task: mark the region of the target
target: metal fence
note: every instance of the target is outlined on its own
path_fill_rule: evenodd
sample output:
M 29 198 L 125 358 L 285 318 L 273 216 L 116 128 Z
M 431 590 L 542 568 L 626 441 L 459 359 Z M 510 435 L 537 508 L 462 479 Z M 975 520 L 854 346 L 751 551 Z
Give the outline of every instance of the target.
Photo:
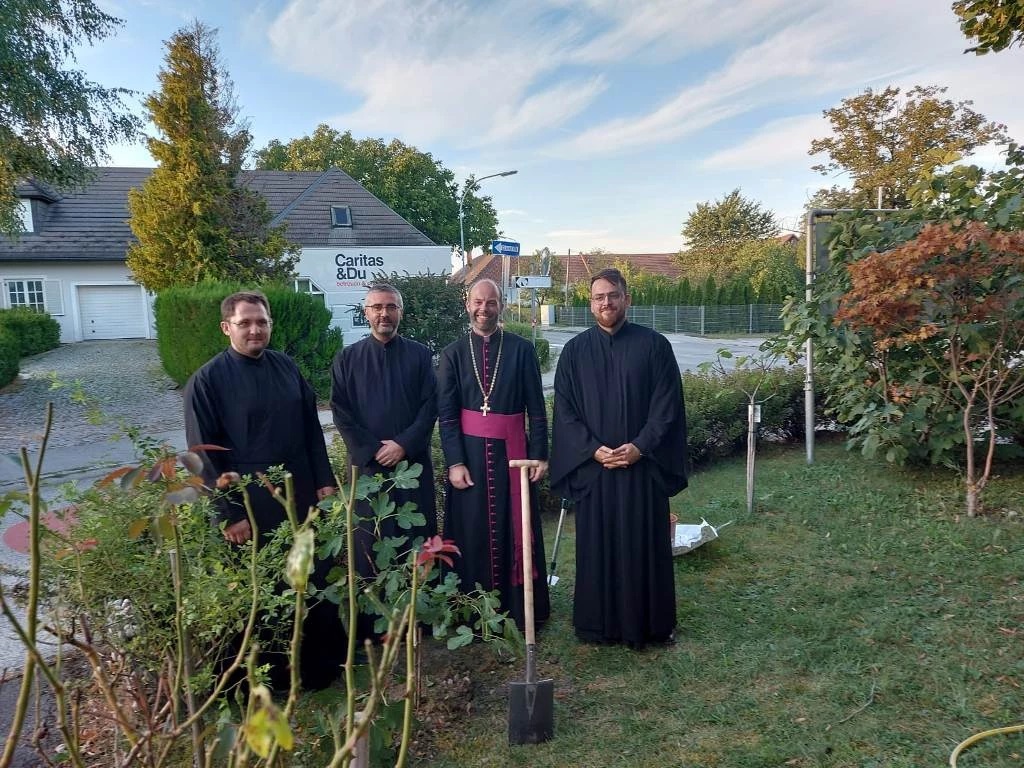
M 782 331 L 783 324 L 780 318 L 783 304 L 752 304 L 748 305 L 705 306 L 631 306 L 627 311 L 627 319 L 632 322 L 652 328 L 663 333 L 685 333 L 697 335 L 742 333 L 747 334 L 776 333 Z M 555 306 L 555 326 L 585 327 L 595 324 L 589 307 L 567 306 Z

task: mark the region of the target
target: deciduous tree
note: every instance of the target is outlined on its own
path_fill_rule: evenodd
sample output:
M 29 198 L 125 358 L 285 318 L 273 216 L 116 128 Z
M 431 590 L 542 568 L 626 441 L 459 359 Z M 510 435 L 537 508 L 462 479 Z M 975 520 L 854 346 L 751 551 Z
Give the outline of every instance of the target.
M 883 187 L 883 207 L 907 207 L 908 191 L 921 174 L 937 167 L 937 158 L 950 153 L 967 154 L 978 147 L 991 142 L 1006 142 L 1005 126 L 991 122 L 970 108 L 971 101 L 954 102 L 940 97 L 947 89 L 936 86 L 915 86 L 907 91 L 901 100 L 899 87 L 889 87 L 877 92 L 869 88 L 863 93 L 843 100 L 839 106 L 823 111 L 832 128 L 832 136 L 812 141 L 809 154 L 827 153 L 829 160 L 812 168 L 826 176 L 844 172 L 851 177 L 857 202 L 874 201 L 874 194 L 878 187 Z
M 980 55 L 990 52 L 997 52 L 1013 46 L 1024 47 L 1024 4 L 1019 0 L 956 0 L 952 5 L 952 9 L 960 19 L 960 26 L 965 36 L 974 40 L 977 44 L 965 50 Z
M 129 193 L 130 224 L 138 242 L 129 249 L 127 263 L 137 281 L 151 291 L 208 280 L 235 280 L 249 283 L 289 277 L 293 273 L 299 249 L 286 240 L 283 228 L 270 228 L 272 216 L 262 197 L 239 182 L 239 173 L 252 139 L 246 127 L 237 123 L 231 82 L 219 54 L 215 30 L 197 22 L 176 32 L 168 42 L 165 65 L 159 74 L 161 88 L 146 99 L 145 106 L 160 135 L 148 138 L 148 148 L 159 164 L 141 188 Z
M 687 242 L 687 249 L 680 254 L 680 259 L 686 271 L 686 276 L 693 280 L 703 280 L 710 275 L 720 283 L 732 277 L 736 271 L 735 257 L 739 248 L 745 243 L 776 235 L 779 229 L 773 213 L 763 208 L 760 203 L 744 197 L 738 188 L 719 200 L 698 204 L 685 221 L 682 232 Z
M 429 153 L 425 153 L 396 139 L 387 142 L 379 138 L 354 139 L 350 131 L 340 132 L 325 124 L 319 124 L 312 134 L 283 143 L 275 139 L 255 154 L 258 168 L 285 170 L 326 170 L 334 166 L 342 169 L 435 242 L 441 244 L 459 243 L 458 203 L 462 192 L 454 179 L 454 174 Z M 472 177 L 466 181 L 463 207 L 465 236 L 467 248 L 489 242 L 498 235 L 497 216 L 489 197 L 477 196 Z
M 107 158 L 107 145 L 136 138 L 140 120 L 125 109 L 122 98 L 131 93 L 123 88 L 106 88 L 85 78 L 83 72 L 67 67 L 75 61 L 75 48 L 110 37 L 123 22 L 101 11 L 92 0 L 4 0 L 0 14 L 0 139 L 0 232 L 15 233 L 21 231 L 16 186 L 21 178 L 29 178 L 60 189 L 77 187 L 91 179 L 91 170 Z
M 960 383 L 928 360 L 950 363 L 953 333 L 966 337 L 968 356 L 959 358 L 972 370 L 993 353 L 1001 322 L 1019 322 L 1022 306 L 1010 307 L 1009 291 L 1019 291 L 1018 277 L 998 263 L 997 234 L 1024 231 L 1024 148 L 1008 145 L 1005 169 L 992 172 L 963 164 L 941 172 L 928 172 L 909 191 L 911 207 L 881 216 L 842 214 L 835 218 L 828 242 L 830 267 L 818 275 L 810 302 L 797 295 L 783 311 L 790 350 L 798 353 L 809 338 L 814 342 L 816 374 L 828 414 L 847 430 L 849 447 L 885 457 L 889 462 L 947 464 L 963 459 L 966 440 L 961 384 L 973 386 L 967 378 Z M 857 263 L 866 258 L 875 258 L 875 285 L 870 289 L 862 282 L 858 295 L 865 298 L 864 313 L 873 312 L 877 302 L 886 302 L 887 313 L 905 300 L 906 318 L 919 320 L 915 328 L 889 326 L 898 342 L 875 343 L 885 336 L 851 314 L 832 321 L 836 308 L 853 289 Z M 1006 387 L 996 400 L 992 424 L 1021 443 L 1024 435 L 1024 393 Z M 938 304 L 943 296 L 974 303 L 977 308 L 1005 300 L 1007 309 L 982 322 L 951 323 L 951 310 Z M 919 245 L 903 253 L 899 249 L 914 241 L 927 226 L 949 226 L 948 234 L 932 240 L 926 251 Z M 962 284 L 940 285 L 940 279 L 957 259 L 963 261 Z M 993 234 L 959 247 L 953 237 L 974 230 L 977 223 Z M 1007 327 L 1003 346 L 1020 350 L 1023 339 L 1012 340 Z M 903 267 L 899 274 L 881 276 L 888 261 Z M 936 315 L 937 334 L 927 326 L 928 312 Z M 950 165 L 952 158 L 936 157 L 935 167 Z M 929 297 L 930 290 L 946 292 Z
M 848 323 L 853 331 L 867 334 L 875 352 L 873 370 L 867 376 L 879 378 L 891 404 L 902 409 L 920 398 L 933 396 L 936 388 L 925 383 L 930 371 L 949 384 L 943 388 L 959 410 L 965 449 L 966 511 L 972 517 L 978 510 L 980 495 L 991 476 L 1000 424 L 998 409 L 1024 395 L 1024 370 L 1018 360 L 1024 337 L 1024 232 L 994 231 L 982 222 L 972 221 L 959 226 L 952 223 L 927 224 L 914 239 L 892 250 L 872 253 L 849 266 L 851 288 L 840 300 L 834 323 Z M 975 453 L 975 436 L 984 431 L 986 435 L 984 457 L 979 468 Z M 890 350 L 912 351 L 912 364 L 905 354 L 889 357 Z

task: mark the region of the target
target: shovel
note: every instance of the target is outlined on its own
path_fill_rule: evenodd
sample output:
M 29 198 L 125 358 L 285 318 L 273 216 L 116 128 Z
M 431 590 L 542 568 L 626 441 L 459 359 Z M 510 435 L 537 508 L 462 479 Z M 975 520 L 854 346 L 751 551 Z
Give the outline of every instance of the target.
M 533 561 L 528 469 L 541 465 L 537 460 L 514 459 L 508 463 L 511 468 L 520 468 L 523 562 L 524 615 L 526 650 L 526 682 L 511 682 L 510 689 L 508 727 L 508 738 L 511 745 L 540 743 L 551 739 L 554 733 L 553 714 L 553 683 L 551 679 L 536 681 L 536 650 L 533 595 Z
M 571 501 L 566 498 L 562 498 L 558 524 L 556 530 L 551 559 L 548 571 L 548 586 L 556 586 L 560 578 L 555 573 L 557 562 L 557 556 L 567 509 Z

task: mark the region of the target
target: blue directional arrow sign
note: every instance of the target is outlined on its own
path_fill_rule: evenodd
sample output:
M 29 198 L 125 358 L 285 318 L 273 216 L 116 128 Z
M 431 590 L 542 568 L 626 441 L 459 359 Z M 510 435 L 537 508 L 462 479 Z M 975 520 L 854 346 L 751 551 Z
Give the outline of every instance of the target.
M 491 252 L 498 255 L 515 256 L 520 256 L 520 245 L 518 242 L 506 240 L 492 240 L 491 245 Z

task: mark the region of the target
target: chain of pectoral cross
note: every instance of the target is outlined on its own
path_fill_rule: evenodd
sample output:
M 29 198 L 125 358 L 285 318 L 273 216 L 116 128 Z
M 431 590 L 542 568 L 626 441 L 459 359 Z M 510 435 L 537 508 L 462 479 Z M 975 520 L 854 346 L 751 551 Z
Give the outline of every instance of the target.
M 486 363 L 486 358 L 482 359 L 482 364 L 479 369 L 476 360 L 473 339 L 474 334 L 470 331 L 469 340 L 469 344 L 473 371 L 479 388 L 483 397 L 483 402 L 480 410 L 485 417 L 492 410 L 489 404 L 489 399 L 494 390 L 502 355 L 504 335 L 503 329 L 499 331 L 499 341 L 498 350 L 493 371 L 490 380 L 489 388 L 485 389 L 482 378 L 482 365 Z

